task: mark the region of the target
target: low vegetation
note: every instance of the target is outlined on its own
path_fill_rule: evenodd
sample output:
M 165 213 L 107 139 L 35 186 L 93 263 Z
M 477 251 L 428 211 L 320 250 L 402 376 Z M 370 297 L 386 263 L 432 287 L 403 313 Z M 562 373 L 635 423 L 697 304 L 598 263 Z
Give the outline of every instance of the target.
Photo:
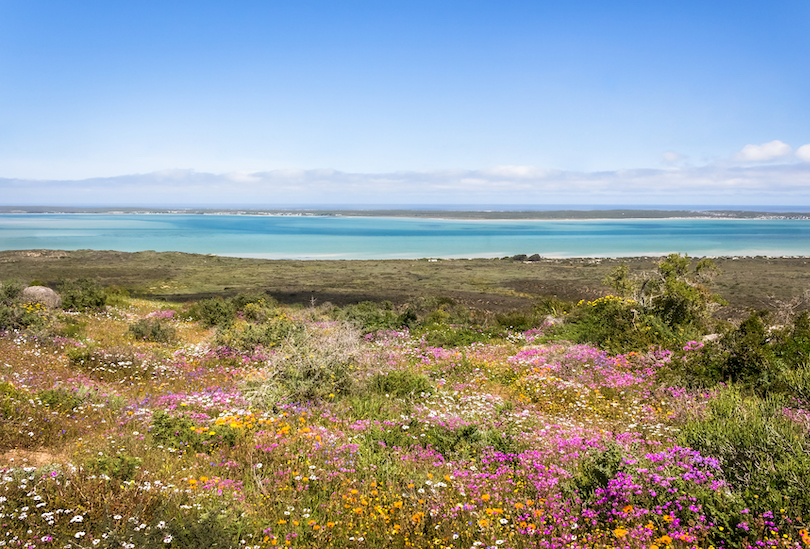
M 804 547 L 810 543 L 810 319 L 799 307 L 783 318 L 756 311 L 736 323 L 712 315 L 723 300 L 711 290 L 712 265 L 672 254 L 644 273 L 618 265 L 604 280 L 614 294 L 572 303 L 549 297 L 510 311 L 471 308 L 452 298 L 428 296 L 401 303 L 367 301 L 339 307 L 326 302 L 292 307 L 256 291 L 183 303 L 139 299 L 89 281 L 63 282 L 62 310 L 21 302 L 22 285 L 5 281 L 0 292 L 0 545 L 16 547 L 251 547 L 637 548 Z

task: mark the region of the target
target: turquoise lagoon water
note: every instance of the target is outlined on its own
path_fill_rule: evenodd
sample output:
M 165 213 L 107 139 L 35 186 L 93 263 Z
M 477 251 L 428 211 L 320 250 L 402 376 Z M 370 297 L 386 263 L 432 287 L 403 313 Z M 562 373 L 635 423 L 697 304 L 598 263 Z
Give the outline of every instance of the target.
M 0 214 L 0 250 L 40 249 L 141 251 L 145 250 L 170 251 L 275 259 L 361 259 L 502 257 L 522 253 L 553 257 L 619 257 L 661 255 L 672 252 L 688 253 L 693 256 L 810 256 L 810 220 L 792 219 L 674 219 L 549 221 L 531 220 L 459 220 L 365 217 L 127 214 L 117 215 L 79 214 Z

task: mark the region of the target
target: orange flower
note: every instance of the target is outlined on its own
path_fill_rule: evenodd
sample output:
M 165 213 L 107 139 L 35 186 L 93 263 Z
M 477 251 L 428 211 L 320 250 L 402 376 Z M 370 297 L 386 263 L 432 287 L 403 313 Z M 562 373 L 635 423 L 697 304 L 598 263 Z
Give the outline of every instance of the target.
M 613 530 L 614 535 L 619 538 L 622 538 L 628 534 L 628 530 L 620 527 Z
M 489 494 L 484 494 L 481 496 L 481 500 L 485 502 L 489 501 L 490 499 L 490 498 Z

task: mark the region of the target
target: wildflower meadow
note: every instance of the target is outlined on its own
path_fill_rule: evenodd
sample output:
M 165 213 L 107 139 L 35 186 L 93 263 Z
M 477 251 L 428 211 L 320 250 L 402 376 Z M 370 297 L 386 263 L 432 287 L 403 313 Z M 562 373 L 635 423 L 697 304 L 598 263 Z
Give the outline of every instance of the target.
M 498 319 L 479 315 L 448 300 L 397 306 L 389 304 L 282 306 L 263 294 L 185 303 L 154 302 L 108 291 L 104 300 L 51 310 L 19 301 L 12 282 L 0 288 L 0 546 L 34 548 L 280 547 L 561 548 L 810 547 L 810 438 L 810 322 L 801 314 L 784 326 L 772 327 L 763 312 L 738 325 L 719 327 L 707 320 L 709 297 L 689 293 L 700 282 L 687 270 L 671 280 L 663 268 L 657 295 L 616 296 L 577 304 L 554 304 L 554 320 L 543 307 Z M 627 272 L 615 275 L 628 289 Z M 720 329 L 716 337 L 704 338 L 709 329 Z M 73 284 L 90 292 L 92 283 Z

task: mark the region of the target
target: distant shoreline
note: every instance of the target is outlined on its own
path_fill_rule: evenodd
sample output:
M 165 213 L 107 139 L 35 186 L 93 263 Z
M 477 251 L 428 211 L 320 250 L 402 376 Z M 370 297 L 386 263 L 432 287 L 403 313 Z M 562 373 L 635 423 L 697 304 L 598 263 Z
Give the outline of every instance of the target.
M 0 206 L 0 215 L 64 215 L 73 214 L 96 215 L 218 215 L 290 217 L 374 217 L 461 220 L 527 220 L 566 221 L 589 220 L 599 221 L 620 220 L 687 219 L 736 219 L 755 220 L 795 219 L 810 220 L 810 213 L 796 212 L 777 212 L 738 210 L 669 210 L 648 209 L 540 210 L 446 210 L 394 209 L 221 209 L 205 208 L 174 208 L 94 207 L 90 208 L 25 206 Z

